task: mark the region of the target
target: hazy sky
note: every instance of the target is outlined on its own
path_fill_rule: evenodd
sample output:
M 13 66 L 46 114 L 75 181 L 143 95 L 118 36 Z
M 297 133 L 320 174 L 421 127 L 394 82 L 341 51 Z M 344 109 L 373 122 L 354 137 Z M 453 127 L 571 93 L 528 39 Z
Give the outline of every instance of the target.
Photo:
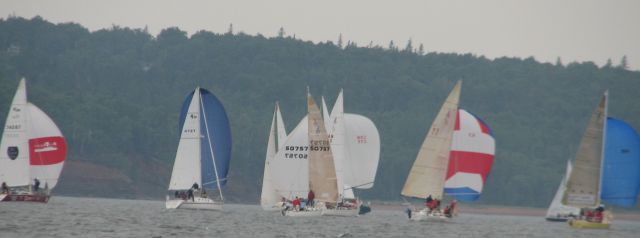
M 627 55 L 631 69 L 640 70 L 640 0 L 477 0 L 460 1 L 456 0 L 390 0 L 386 1 L 370 0 L 221 0 L 198 1 L 128 0 L 0 0 L 0 17 L 4 18 L 11 14 L 30 18 L 36 15 L 53 22 L 77 22 L 92 30 L 110 27 L 114 25 L 142 28 L 147 26 L 151 33 L 156 34 L 163 28 L 176 26 L 192 34 L 200 30 L 226 32 L 231 22 L 236 32 L 240 31 L 253 35 L 260 33 L 266 36 L 274 36 L 282 26 L 289 36 L 295 34 L 297 38 L 317 42 L 330 40 L 335 42 L 342 33 L 344 42 L 351 40 L 363 47 L 371 42 L 386 47 L 392 39 L 402 49 L 411 38 L 415 47 L 423 43 L 426 51 L 471 53 L 492 58 L 504 56 L 528 57 L 532 56 L 541 61 L 554 63 L 559 56 L 565 64 L 574 61 L 593 61 L 602 66 L 609 57 L 616 66 L 623 55 Z

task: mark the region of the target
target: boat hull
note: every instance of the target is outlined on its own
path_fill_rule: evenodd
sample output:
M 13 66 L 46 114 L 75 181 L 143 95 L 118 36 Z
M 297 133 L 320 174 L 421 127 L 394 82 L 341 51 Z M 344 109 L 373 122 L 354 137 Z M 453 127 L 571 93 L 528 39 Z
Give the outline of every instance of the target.
M 569 220 L 569 224 L 572 228 L 583 229 L 609 229 L 611 224 L 609 223 L 590 222 L 585 220 Z
M 326 209 L 322 211 L 322 216 L 332 216 L 351 217 L 357 217 L 358 215 L 359 210 L 357 209 Z
M 554 222 L 567 222 L 568 220 L 568 218 L 558 217 L 545 217 L 546 222 L 547 221 Z
M 43 203 L 47 203 L 50 197 L 50 195 L 42 194 L 2 194 L 4 195 L 0 195 L 0 196 L 4 196 L 0 201 L 3 202 L 32 202 Z
M 447 222 L 453 219 L 452 218 L 452 217 L 444 215 L 443 213 L 437 212 L 430 212 L 426 209 L 423 209 L 423 210 L 412 212 L 412 217 L 411 215 L 410 220 L 415 221 L 439 222 Z
M 166 209 L 181 209 L 202 210 L 208 210 L 221 211 L 223 208 L 223 203 L 207 198 L 195 198 L 192 200 L 172 199 L 168 199 L 165 204 Z
M 312 210 L 303 210 L 299 211 L 291 210 L 283 210 L 282 212 L 283 216 L 296 217 L 317 217 L 322 216 L 323 210 L 319 209 L 316 209 Z

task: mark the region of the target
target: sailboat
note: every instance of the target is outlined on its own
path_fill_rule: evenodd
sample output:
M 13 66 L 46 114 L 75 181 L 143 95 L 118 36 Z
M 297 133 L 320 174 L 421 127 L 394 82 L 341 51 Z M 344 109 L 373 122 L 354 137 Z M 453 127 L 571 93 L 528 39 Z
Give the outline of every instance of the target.
M 303 209 L 290 209 L 283 211 L 283 215 L 288 216 L 320 216 L 324 210 L 334 208 L 338 202 L 338 191 L 337 180 L 334 161 L 328 136 L 320 110 L 309 92 L 307 94 L 308 113 L 307 118 L 307 135 L 308 141 L 307 148 L 303 148 L 308 152 L 308 189 L 315 194 L 314 205 L 308 205 Z
M 182 107 L 179 126 L 181 135 L 168 189 L 174 196 L 168 195 L 165 204 L 167 209 L 188 209 L 221 210 L 224 199 L 222 191 L 222 187 L 226 184 L 231 152 L 231 137 L 229 123 L 225 110 L 221 103 L 212 93 L 205 89 L 198 87 L 188 95 Z M 214 189 L 218 191 L 218 198 L 212 198 Z M 193 196 L 185 196 L 186 193 Z
M 598 106 L 593 112 L 579 146 L 574 163 L 574 166 L 568 178 L 567 185 L 562 198 L 562 204 L 578 208 L 596 207 L 600 205 L 602 180 L 601 180 L 607 122 L 607 105 L 608 93 L 605 92 Z M 596 221 L 583 217 L 576 219 L 569 219 L 569 225 L 574 228 L 584 228 L 609 229 L 612 219 L 612 215 L 610 211 L 605 211 L 601 221 Z
M 281 196 L 276 191 L 271 177 L 271 162 L 277 153 L 280 149 L 281 151 L 287 137 L 286 130 L 277 101 L 276 104 L 271 124 L 267 147 L 263 177 L 261 197 L 260 203 L 263 210 L 270 211 L 280 211 L 282 208 Z
M 9 191 L 0 191 L 0 201 L 4 202 L 13 201 L 22 201 L 46 203 L 49 199 L 51 190 L 56 186 L 67 155 L 67 145 L 62 133 L 50 117 L 35 105 L 27 101 L 26 81 L 23 77 L 20 82 L 11 104 L 0 143 L 0 182 L 5 183 Z
M 377 128 L 371 120 L 358 114 L 344 113 L 343 98 L 343 90 L 340 91 L 330 114 L 328 112 L 324 98 L 322 98 L 323 112 L 323 116 L 330 140 L 330 145 L 334 159 L 338 186 L 339 190 L 339 205 L 332 209 L 326 209 L 322 215 L 335 216 L 356 216 L 370 211 L 370 208 L 364 204 L 355 196 L 354 189 L 359 190 L 373 188 L 375 177 L 378 167 L 380 147 L 380 140 Z
M 566 206 L 561 203 L 562 197 L 565 191 L 568 177 L 571 173 L 572 169 L 572 165 L 570 161 L 567 161 L 567 166 L 565 175 L 563 177 L 555 195 L 547 211 L 545 218 L 548 221 L 555 221 L 566 222 L 570 218 L 578 216 L 580 212 L 580 209 L 570 206 Z
M 448 96 L 437 115 L 430 128 L 411 169 L 405 183 L 401 193 L 404 196 L 425 199 L 430 198 L 442 201 L 444 193 L 445 181 L 447 173 L 455 124 L 457 115 L 461 86 L 461 81 L 458 81 Z M 415 211 L 408 210 L 410 220 L 446 221 L 451 218 L 438 209 L 431 210 L 426 208 Z

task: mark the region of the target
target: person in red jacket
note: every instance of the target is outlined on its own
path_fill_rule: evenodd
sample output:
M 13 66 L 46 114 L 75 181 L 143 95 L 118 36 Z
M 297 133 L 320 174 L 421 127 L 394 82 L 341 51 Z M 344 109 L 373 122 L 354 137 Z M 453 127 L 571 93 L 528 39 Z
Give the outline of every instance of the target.
M 292 203 L 293 207 L 294 205 L 294 210 L 297 211 L 301 210 L 300 209 L 300 204 L 301 206 L 300 199 L 296 196 Z

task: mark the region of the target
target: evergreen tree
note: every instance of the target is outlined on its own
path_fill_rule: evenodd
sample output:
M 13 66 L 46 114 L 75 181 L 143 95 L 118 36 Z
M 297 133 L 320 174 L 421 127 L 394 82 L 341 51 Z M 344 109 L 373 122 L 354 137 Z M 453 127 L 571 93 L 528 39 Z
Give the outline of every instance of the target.
M 627 57 L 625 54 L 621 59 L 620 63 L 618 67 L 622 69 L 628 69 L 628 64 Z
M 412 39 L 409 39 L 406 46 L 405 45 L 404 52 L 410 53 L 411 52 L 413 52 Z
M 604 68 L 611 68 L 612 66 L 612 62 L 611 58 L 608 58 L 605 65 L 604 64 Z

